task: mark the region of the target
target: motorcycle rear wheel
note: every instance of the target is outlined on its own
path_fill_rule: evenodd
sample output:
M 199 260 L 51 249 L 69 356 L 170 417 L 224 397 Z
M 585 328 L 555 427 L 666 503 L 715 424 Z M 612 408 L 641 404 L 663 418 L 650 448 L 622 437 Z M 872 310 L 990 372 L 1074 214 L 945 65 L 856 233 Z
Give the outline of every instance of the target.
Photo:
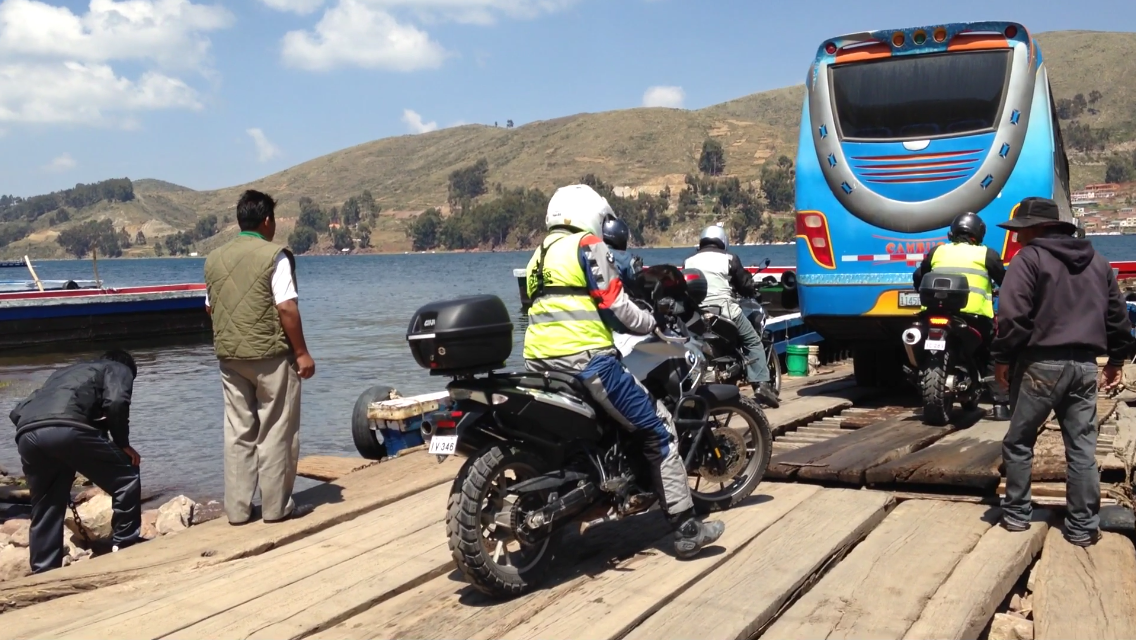
M 695 483 L 690 489 L 696 512 L 705 513 L 732 508 L 750 496 L 760 482 L 768 466 L 772 450 L 773 436 L 767 419 L 761 407 L 751 398 L 739 395 L 735 401 L 712 408 L 710 412 L 710 418 L 719 424 L 713 428 L 717 435 L 715 445 L 720 445 L 727 450 L 727 455 L 732 455 L 736 439 L 722 436 L 720 429 L 732 429 L 738 432 L 745 447 L 745 465 L 729 482 L 711 482 L 720 486 L 717 492 L 699 491 L 704 480 L 703 473 L 698 469 L 688 470 L 688 478 L 696 478 Z M 736 415 L 746 424 L 742 429 L 732 418 Z M 725 418 L 714 419 L 717 414 L 726 414 Z
M 933 426 L 945 426 L 949 421 L 951 408 L 953 401 L 946 389 L 946 368 L 945 363 L 941 358 L 931 363 L 923 369 L 921 377 L 921 389 L 923 409 L 923 423 Z
M 543 463 L 530 454 L 495 445 L 483 451 L 463 467 L 463 473 L 455 481 L 449 497 L 446 520 L 450 551 L 457 567 L 475 589 L 493 597 L 502 598 L 516 597 L 534 589 L 541 581 L 553 556 L 553 534 L 534 544 L 525 543 L 495 521 L 497 513 L 507 507 L 504 501 L 506 486 L 540 475 Z

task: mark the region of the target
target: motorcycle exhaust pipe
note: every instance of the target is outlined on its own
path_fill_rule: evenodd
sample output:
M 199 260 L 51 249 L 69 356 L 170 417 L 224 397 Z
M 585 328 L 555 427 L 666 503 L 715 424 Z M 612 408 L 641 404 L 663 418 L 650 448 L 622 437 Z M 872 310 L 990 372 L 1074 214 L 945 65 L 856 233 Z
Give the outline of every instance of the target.
M 918 368 L 918 363 L 914 353 L 913 347 L 920 342 L 922 336 L 921 332 L 918 328 L 912 327 L 904 331 L 902 335 L 902 339 L 907 356 L 912 367 Z
M 421 434 L 425 440 L 429 440 L 434 434 L 436 430 L 432 422 L 428 419 L 424 418 L 420 424 L 420 430 Z

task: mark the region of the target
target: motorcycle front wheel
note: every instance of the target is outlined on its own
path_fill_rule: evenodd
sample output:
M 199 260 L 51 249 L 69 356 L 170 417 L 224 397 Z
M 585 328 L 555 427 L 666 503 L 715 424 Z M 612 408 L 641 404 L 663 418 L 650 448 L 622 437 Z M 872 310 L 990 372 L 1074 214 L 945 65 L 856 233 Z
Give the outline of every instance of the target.
M 527 542 L 517 538 L 510 527 L 500 526 L 501 518 L 508 519 L 504 511 L 510 508 L 505 500 L 507 487 L 541 474 L 542 462 L 532 455 L 500 446 L 495 446 L 483 451 L 463 468 L 463 473 L 455 480 L 449 498 L 446 520 L 450 551 L 457 567 L 474 588 L 488 595 L 500 598 L 516 597 L 535 588 L 543 577 L 553 556 L 552 535 L 536 542 Z
M 712 424 L 713 446 L 700 445 L 705 453 L 695 463 L 698 467 L 687 470 L 696 511 L 703 513 L 731 508 L 750 496 L 760 482 L 767 468 L 771 455 L 773 438 L 768 421 L 761 407 L 751 398 L 739 395 L 734 401 L 711 408 L 708 419 Z

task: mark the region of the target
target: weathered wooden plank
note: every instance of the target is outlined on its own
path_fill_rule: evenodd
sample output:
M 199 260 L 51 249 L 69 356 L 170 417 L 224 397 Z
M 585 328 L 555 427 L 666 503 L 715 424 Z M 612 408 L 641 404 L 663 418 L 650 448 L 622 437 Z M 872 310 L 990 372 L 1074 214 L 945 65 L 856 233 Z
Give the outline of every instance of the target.
M 772 500 L 759 501 L 717 514 L 727 525 L 725 534 L 716 546 L 725 550 L 716 553 L 711 549 L 694 559 L 682 562 L 675 560 L 671 554 L 671 540 L 663 538 L 655 548 L 620 565 L 618 570 L 604 572 L 556 600 L 555 604 L 535 612 L 506 633 L 484 636 L 479 632 L 472 638 L 493 637 L 513 639 L 535 639 L 578 638 L 582 634 L 594 640 L 619 638 L 689 585 L 707 575 L 740 551 L 743 546 L 819 489 L 803 485 L 761 485 L 760 492 L 774 495 Z
M 1017 581 L 1041 550 L 1049 528 L 1044 522 L 1035 522 L 1027 532 L 1010 532 L 998 526 L 993 526 L 986 532 L 972 551 L 965 556 L 927 604 L 919 618 L 904 636 L 905 640 L 976 640 L 982 632 Z
M 991 491 L 998 486 L 1002 457 L 1001 446 L 1009 423 L 1003 422 L 980 421 L 973 426 L 953 433 L 923 449 L 871 469 L 866 474 L 866 481 L 872 485 L 903 483 L 926 485 L 949 485 Z
M 973 505 L 935 501 L 908 501 L 901 504 L 861 543 L 772 625 L 761 637 L 766 639 L 827 638 L 902 638 L 964 555 L 971 551 L 990 526 L 992 510 Z
M 236 613 L 252 624 L 272 623 L 274 614 L 285 617 L 302 614 L 303 597 L 292 593 L 298 586 L 337 575 L 347 580 L 353 571 L 369 571 L 368 567 L 387 566 L 390 582 L 396 586 L 415 579 L 412 571 L 428 572 L 449 564 L 442 522 L 448 488 L 440 486 L 375 512 L 360 517 L 258 557 L 206 568 L 139 580 L 132 595 L 124 598 L 122 589 L 104 589 L 56 603 L 45 603 L 5 614 L 0 638 L 43 637 L 66 637 L 81 633 L 93 637 L 119 637 L 125 628 L 131 637 L 158 638 L 215 618 L 226 621 Z M 287 607 L 274 609 L 270 604 L 283 592 L 292 596 Z M 424 551 L 433 551 L 435 566 L 424 568 L 418 557 Z M 332 597 L 335 589 L 309 589 L 304 592 L 322 599 Z M 248 603 L 256 603 L 255 615 L 250 615 Z M 388 558 L 398 558 L 399 562 L 388 565 Z M 211 632 L 196 637 L 216 637 Z
M 313 511 L 303 517 L 275 524 L 254 522 L 235 529 L 222 518 L 193 527 L 175 536 L 161 538 L 111 554 L 42 574 L 8 582 L 0 586 L 0 607 L 5 610 L 114 584 L 156 572 L 168 572 L 215 564 L 262 553 L 305 537 L 429 488 L 451 481 L 464 460 L 454 458 L 439 465 L 435 456 L 420 453 L 387 461 L 349 475 L 336 482 L 317 486 L 296 495 L 297 504 L 314 506 Z
M 485 637 L 497 638 L 547 606 L 554 606 L 558 600 L 605 571 L 619 571 L 621 563 L 655 545 L 665 545 L 670 539 L 670 528 L 660 512 L 655 511 L 626 520 L 604 524 L 588 530 L 584 535 L 568 533 L 542 588 L 524 596 L 506 601 L 493 600 L 468 587 L 456 571 L 436 578 L 382 603 L 314 636 L 328 640 L 368 640 L 372 638 L 401 638 L 417 640 Z M 768 495 L 779 495 L 780 491 L 773 485 Z
M 1041 560 L 1035 568 L 1032 580 L 1034 588 L 1033 602 L 1036 640 L 1103 640 L 1136 638 L 1136 552 L 1131 541 L 1119 534 L 1105 533 L 1097 544 L 1087 548 L 1080 548 L 1066 542 L 1057 528 L 1049 530 Z
M 841 380 L 841 381 L 801 389 L 794 398 L 787 394 L 779 408 L 764 410 L 775 436 L 791 427 L 807 423 L 850 407 L 854 401 L 876 392 L 875 391 L 854 386 L 854 381 Z
M 356 457 L 324 456 L 308 456 L 298 460 L 297 475 L 323 481 L 334 481 L 348 474 L 369 467 L 379 462 Z
M 805 584 L 881 522 L 894 501 L 885 493 L 842 489 L 828 489 L 815 494 L 759 535 L 735 556 L 664 606 L 627 635 L 627 640 L 652 640 L 660 638 L 699 638 L 703 640 L 743 640 L 751 637 L 764 627 Z M 713 611 L 713 624 L 707 624 L 706 611 Z
M 909 413 L 883 421 L 792 452 L 776 456 L 772 459 L 768 476 L 772 478 L 794 478 L 818 481 L 836 481 L 853 484 L 862 484 L 869 469 L 884 464 L 927 446 L 950 433 L 953 427 L 930 427 L 923 424 L 920 419 Z

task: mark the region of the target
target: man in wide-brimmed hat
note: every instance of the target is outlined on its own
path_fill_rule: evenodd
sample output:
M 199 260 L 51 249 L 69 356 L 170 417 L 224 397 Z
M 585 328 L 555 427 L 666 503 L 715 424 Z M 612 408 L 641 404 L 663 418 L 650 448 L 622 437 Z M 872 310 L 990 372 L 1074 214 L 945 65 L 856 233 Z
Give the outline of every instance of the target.
M 1022 248 L 1011 262 L 1000 292 L 997 335 L 992 347 L 998 382 L 1010 387 L 1012 417 L 1003 445 L 1006 479 L 1002 526 L 1011 531 L 1027 530 L 1032 516 L 1030 487 L 1033 453 L 1038 431 L 1053 410 L 1057 415 L 1067 452 L 1067 515 L 1064 535 L 1070 543 L 1087 547 L 1099 539 L 1100 488 L 1095 455 L 1097 436 L 1097 385 L 1107 389 L 1122 382 L 1122 366 L 1136 344 L 1116 278 L 1107 260 L 1093 249 L 1089 241 L 1072 237 L 1078 228 L 1072 222 L 1061 220 L 1056 202 L 1043 198 L 1027 198 L 1019 204 L 1011 220 L 999 226 L 1017 234 Z M 1097 357 L 1108 354 L 1109 360 L 1098 380 Z

